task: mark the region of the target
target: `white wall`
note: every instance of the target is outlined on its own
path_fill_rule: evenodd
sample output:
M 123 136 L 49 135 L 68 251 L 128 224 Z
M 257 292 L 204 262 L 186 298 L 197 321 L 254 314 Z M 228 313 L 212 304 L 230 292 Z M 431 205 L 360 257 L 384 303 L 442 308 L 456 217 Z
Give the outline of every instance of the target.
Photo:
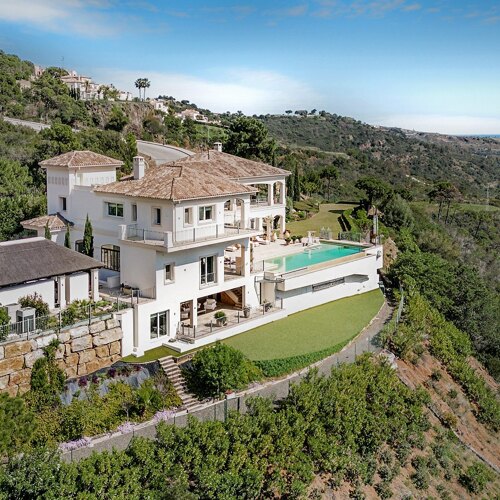
M 18 299 L 29 294 L 37 293 L 42 297 L 44 301 L 48 303 L 50 309 L 54 309 L 55 306 L 54 301 L 55 288 L 54 279 L 49 279 L 18 285 L 0 289 L 0 304 L 3 305 L 18 303 Z
M 89 285 L 90 287 L 89 279 L 90 275 L 86 272 L 81 272 L 66 276 L 66 301 L 68 304 L 76 300 L 89 300 Z

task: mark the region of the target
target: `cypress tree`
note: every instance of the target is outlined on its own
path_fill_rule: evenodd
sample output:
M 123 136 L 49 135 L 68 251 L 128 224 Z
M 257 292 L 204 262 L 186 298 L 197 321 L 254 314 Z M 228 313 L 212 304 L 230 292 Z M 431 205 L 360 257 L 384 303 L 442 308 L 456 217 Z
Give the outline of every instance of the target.
M 44 229 L 44 235 L 46 239 L 51 240 L 51 233 L 49 227 L 48 220 L 47 222 Z
M 65 247 L 71 249 L 71 242 L 70 233 L 69 224 L 66 225 L 66 230 L 64 244 Z
M 301 185 L 301 181 L 299 173 L 298 167 L 299 166 L 295 165 L 294 172 L 293 177 L 294 175 L 294 180 L 293 189 L 294 187 L 293 196 L 293 200 L 296 201 L 300 201 Z
M 93 241 L 92 226 L 87 213 L 87 215 L 84 229 L 83 242 L 83 251 L 82 253 L 88 256 L 93 257 L 94 250 L 93 245 Z

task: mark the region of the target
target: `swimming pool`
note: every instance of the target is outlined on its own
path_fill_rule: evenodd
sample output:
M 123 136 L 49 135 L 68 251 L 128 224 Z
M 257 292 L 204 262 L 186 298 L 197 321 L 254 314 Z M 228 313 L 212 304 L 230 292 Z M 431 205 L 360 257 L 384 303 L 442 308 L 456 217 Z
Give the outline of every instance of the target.
M 287 272 L 347 256 L 356 254 L 361 252 L 365 249 L 359 247 L 337 244 L 327 244 L 323 243 L 313 247 L 306 247 L 303 252 L 291 255 L 278 257 L 266 260 L 264 266 L 265 271 L 278 272 Z

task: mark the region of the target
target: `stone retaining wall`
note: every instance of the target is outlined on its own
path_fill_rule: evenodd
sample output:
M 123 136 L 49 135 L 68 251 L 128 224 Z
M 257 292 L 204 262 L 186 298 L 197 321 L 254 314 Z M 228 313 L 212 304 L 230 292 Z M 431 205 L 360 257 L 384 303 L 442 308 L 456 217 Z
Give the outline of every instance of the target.
M 35 361 L 44 355 L 43 350 L 52 340 L 57 338 L 61 343 L 56 352 L 57 365 L 63 370 L 68 378 L 72 378 L 89 374 L 99 369 L 109 366 L 121 358 L 123 333 L 118 320 L 112 318 L 105 320 L 96 319 L 89 325 L 84 325 L 63 330 L 58 333 L 50 333 L 26 340 L 18 340 L 0 345 L 0 392 L 6 392 L 13 396 L 27 392 L 30 387 L 31 372 Z

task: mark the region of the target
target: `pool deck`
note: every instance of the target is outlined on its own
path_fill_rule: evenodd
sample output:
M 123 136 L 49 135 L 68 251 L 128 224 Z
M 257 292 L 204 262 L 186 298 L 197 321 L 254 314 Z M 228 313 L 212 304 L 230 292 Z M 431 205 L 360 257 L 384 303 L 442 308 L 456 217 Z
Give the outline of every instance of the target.
M 292 255 L 301 253 L 309 247 L 303 247 L 302 243 L 291 244 L 287 245 L 284 240 L 277 240 L 276 242 L 272 242 L 266 245 L 261 245 L 254 247 L 253 251 L 254 253 L 254 262 Z M 321 243 L 328 243 L 343 244 L 356 247 L 364 248 L 368 248 L 372 245 L 355 243 L 350 241 L 339 240 L 323 241 L 322 239 Z

